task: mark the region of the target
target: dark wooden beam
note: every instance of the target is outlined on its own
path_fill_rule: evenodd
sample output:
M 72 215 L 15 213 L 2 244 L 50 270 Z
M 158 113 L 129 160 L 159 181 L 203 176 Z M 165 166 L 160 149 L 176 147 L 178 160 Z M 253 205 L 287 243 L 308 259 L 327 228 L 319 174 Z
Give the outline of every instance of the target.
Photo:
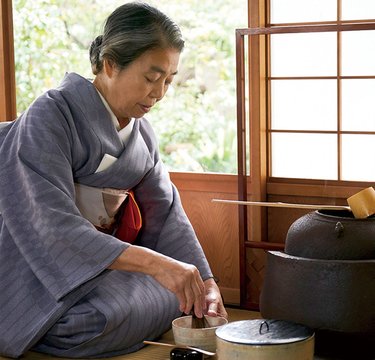
M 14 120 L 16 117 L 16 102 L 15 79 L 14 47 L 13 27 L 12 8 L 12 0 L 1 0 L 0 3 L 0 121 L 5 121 Z

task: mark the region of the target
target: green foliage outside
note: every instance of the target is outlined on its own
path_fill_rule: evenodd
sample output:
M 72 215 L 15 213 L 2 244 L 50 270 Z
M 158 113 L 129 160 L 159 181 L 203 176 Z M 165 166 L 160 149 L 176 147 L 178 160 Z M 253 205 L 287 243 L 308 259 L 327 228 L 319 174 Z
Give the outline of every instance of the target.
M 235 40 L 235 29 L 246 27 L 246 0 L 157 0 L 148 2 L 165 12 L 180 25 L 186 42 L 186 47 L 182 55 L 179 73 L 164 100 L 155 107 L 147 116 L 152 123 L 158 136 L 162 157 L 169 169 L 176 171 L 220 172 L 236 173 L 236 155 Z M 13 0 L 17 96 L 17 108 L 19 113 L 25 110 L 37 96 L 46 90 L 59 84 L 66 72 L 74 71 L 88 78 L 92 77 L 88 54 L 88 49 L 92 41 L 101 31 L 104 20 L 109 13 L 126 1 L 89 0 Z

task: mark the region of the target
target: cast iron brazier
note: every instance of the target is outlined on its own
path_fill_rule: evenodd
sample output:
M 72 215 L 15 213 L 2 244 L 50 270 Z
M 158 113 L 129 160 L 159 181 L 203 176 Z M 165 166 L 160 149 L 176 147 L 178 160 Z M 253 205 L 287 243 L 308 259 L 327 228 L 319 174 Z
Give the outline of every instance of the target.
M 303 324 L 315 330 L 316 338 L 316 352 L 322 354 L 331 354 L 345 358 L 360 355 L 362 359 L 373 359 L 375 355 L 373 340 L 375 336 L 375 218 L 355 219 L 349 211 L 315 211 L 304 216 L 291 225 L 286 238 L 285 252 L 269 252 L 267 256 L 267 265 L 260 300 L 261 315 L 266 318 L 281 319 Z

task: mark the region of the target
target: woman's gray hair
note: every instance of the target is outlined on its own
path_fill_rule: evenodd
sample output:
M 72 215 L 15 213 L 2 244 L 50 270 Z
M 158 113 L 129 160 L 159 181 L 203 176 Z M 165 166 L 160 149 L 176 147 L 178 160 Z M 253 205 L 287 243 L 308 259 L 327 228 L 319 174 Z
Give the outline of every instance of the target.
M 107 19 L 105 23 L 103 35 L 98 36 L 92 43 L 89 50 L 92 70 L 95 75 L 101 72 L 103 65 L 103 60 L 106 59 L 112 62 L 121 70 L 123 69 L 145 52 L 152 49 L 159 48 L 172 48 L 182 52 L 184 45 L 181 32 L 177 24 L 172 21 L 169 17 L 157 9 L 143 2 L 131 2 L 123 5 L 117 8 Z

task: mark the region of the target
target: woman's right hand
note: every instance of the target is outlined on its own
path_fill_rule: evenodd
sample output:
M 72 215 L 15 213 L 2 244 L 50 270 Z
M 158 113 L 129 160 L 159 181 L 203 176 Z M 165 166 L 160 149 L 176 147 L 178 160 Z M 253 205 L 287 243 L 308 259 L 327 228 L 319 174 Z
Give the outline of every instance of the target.
M 205 305 L 205 286 L 198 269 L 193 265 L 182 262 L 165 256 L 161 261 L 161 266 L 157 268 L 155 273 L 153 276 L 158 282 L 177 296 L 180 304 L 180 310 L 186 314 L 190 313 L 193 307 L 195 313 L 198 317 L 202 317 Z
M 193 265 L 182 262 L 156 252 L 147 248 L 131 245 L 115 260 L 109 268 L 119 270 L 141 272 L 153 276 L 161 285 L 175 294 L 180 304 L 180 310 L 186 314 L 190 313 L 193 307 L 195 313 L 198 317 L 202 317 L 205 309 L 205 286 L 198 269 Z

